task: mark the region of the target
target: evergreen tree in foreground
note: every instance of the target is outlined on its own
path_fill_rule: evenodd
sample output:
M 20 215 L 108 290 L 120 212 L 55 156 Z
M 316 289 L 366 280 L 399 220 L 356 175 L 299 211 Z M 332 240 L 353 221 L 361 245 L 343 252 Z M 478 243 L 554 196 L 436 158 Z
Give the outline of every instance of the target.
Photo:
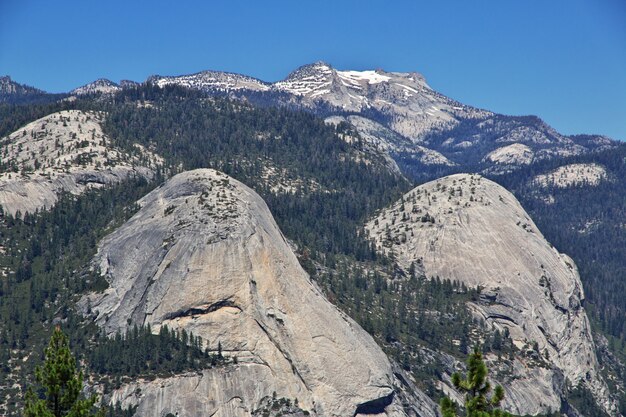
M 67 337 L 57 326 L 53 333 L 49 345 L 45 350 L 45 361 L 43 367 L 37 367 L 35 375 L 37 382 L 45 391 L 45 399 L 40 399 L 30 387 L 27 393 L 24 412 L 24 417 L 79 417 L 104 416 L 103 410 L 93 412 L 97 396 L 93 395 L 86 399 L 81 394 L 83 384 L 82 382 L 83 374 L 77 370 L 76 361 L 69 348 L 69 342 Z
M 488 370 L 482 358 L 482 354 L 478 347 L 475 347 L 473 352 L 469 357 L 467 363 L 467 376 L 464 380 L 459 373 L 452 374 L 452 381 L 455 388 L 465 394 L 465 407 L 466 417 L 510 417 L 510 414 L 497 408 L 500 404 L 504 397 L 504 391 L 501 385 L 496 386 L 493 394 L 490 399 L 487 396 L 492 388 L 487 378 Z M 444 397 L 440 403 L 443 417 L 456 417 L 456 406 L 450 398 Z

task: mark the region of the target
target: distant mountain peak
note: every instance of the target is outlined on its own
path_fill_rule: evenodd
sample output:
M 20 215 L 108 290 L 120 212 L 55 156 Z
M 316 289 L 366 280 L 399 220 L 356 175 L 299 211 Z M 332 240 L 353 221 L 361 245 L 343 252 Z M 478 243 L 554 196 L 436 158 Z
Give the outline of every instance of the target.
M 9 95 L 24 95 L 45 94 L 45 92 L 39 89 L 26 85 L 15 82 L 9 75 L 0 76 L 0 96 Z M 2 101 L 2 97 L 0 97 L 0 102 Z
M 268 83 L 250 76 L 235 73 L 209 70 L 187 75 L 175 76 L 163 76 L 155 75 L 148 78 L 146 82 L 163 87 L 167 85 L 178 85 L 193 89 L 206 91 L 211 90 L 231 91 L 238 90 L 266 91 L 270 88 Z
M 140 85 L 140 83 L 132 80 L 128 80 L 124 79 L 125 80 L 121 80 L 119 84 L 123 89 L 126 88 L 136 87 Z
M 74 95 L 82 95 L 100 93 L 107 94 L 111 94 L 121 90 L 121 87 L 116 83 L 112 81 L 105 78 L 100 78 L 96 80 L 83 86 L 77 88 L 69 92 Z
M 288 75 L 285 79 L 286 80 L 297 78 L 315 73 L 322 72 L 330 72 L 334 69 L 331 65 L 323 61 L 316 61 L 316 62 L 308 64 L 303 65 L 297 68 Z

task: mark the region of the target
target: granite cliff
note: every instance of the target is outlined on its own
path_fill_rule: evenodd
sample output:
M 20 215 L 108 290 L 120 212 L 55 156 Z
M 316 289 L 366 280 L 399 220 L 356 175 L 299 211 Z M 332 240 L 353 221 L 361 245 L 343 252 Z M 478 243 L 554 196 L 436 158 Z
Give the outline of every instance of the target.
M 111 400 L 124 406 L 138 405 L 138 415 L 160 416 L 170 413 L 180 416 L 248 416 L 275 393 L 278 398 L 297 399 L 300 408 L 318 416 L 353 416 L 362 414 L 436 416 L 435 405 L 417 390 L 401 386 L 388 359 L 372 338 L 353 321 L 326 300 L 301 267 L 277 226 L 264 202 L 254 191 L 235 180 L 214 170 L 204 169 L 179 174 L 141 200 L 139 212 L 120 228 L 102 241 L 94 262 L 110 285 L 106 291 L 89 295 L 80 304 L 110 336 L 135 325 L 150 325 L 154 333 L 166 325 L 171 329 L 185 330 L 201 337 L 208 349 L 220 349 L 234 361 L 227 366 L 155 381 L 134 381 L 112 393 Z
M 469 304 L 476 317 L 482 319 L 488 327 L 508 332 L 519 352 L 503 383 L 507 391 L 506 408 L 518 414 L 535 414 L 559 409 L 565 382 L 576 386 L 581 381 L 594 395 L 596 399 L 610 414 L 614 413 L 606 385 L 601 376 L 588 320 L 583 306 L 584 294 L 576 266 L 568 256 L 560 253 L 547 241 L 513 195 L 498 184 L 478 175 L 457 174 L 421 185 L 404 195 L 401 200 L 381 212 L 366 225 L 366 232 L 378 250 L 392 256 L 403 270 L 408 270 L 412 264 L 428 277 L 437 276 L 481 289 L 480 300 Z

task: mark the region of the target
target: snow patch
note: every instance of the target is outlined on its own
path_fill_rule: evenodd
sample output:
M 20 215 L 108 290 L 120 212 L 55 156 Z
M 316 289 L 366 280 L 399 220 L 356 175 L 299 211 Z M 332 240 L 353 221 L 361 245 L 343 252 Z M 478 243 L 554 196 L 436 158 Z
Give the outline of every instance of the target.
M 337 74 L 343 79 L 349 82 L 354 83 L 359 83 L 364 81 L 370 84 L 375 84 L 384 82 L 389 81 L 391 77 L 379 73 L 379 72 L 371 70 L 365 71 L 337 71 Z

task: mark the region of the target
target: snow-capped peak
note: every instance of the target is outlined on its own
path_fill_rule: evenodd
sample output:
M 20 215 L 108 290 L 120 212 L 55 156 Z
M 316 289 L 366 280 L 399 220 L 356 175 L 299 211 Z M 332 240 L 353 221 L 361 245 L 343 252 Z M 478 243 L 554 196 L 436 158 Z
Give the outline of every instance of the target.
M 311 77 L 320 78 L 332 74 L 333 69 L 330 65 L 325 62 L 321 61 L 316 62 L 311 64 L 307 64 L 299 67 L 295 70 L 290 73 L 284 80 L 279 82 L 283 82 L 297 80 L 311 78 Z
M 434 125 L 439 127 L 456 123 L 457 117 L 484 117 L 487 113 L 464 106 L 438 93 L 430 88 L 422 75 L 415 72 L 388 72 L 380 69 L 360 70 L 338 70 L 325 62 L 319 61 L 298 68 L 281 81 L 270 83 L 238 74 L 214 71 L 206 71 L 194 74 L 172 77 L 152 76 L 146 82 L 161 86 L 173 84 L 208 92 L 221 92 L 243 94 L 254 92 L 280 93 L 275 100 L 292 101 L 301 105 L 313 107 L 320 105 L 352 112 L 370 110 L 393 116 L 392 128 L 405 137 L 417 140 Z
M 337 93 L 341 91 L 355 100 L 361 102 L 356 96 L 367 95 L 367 90 L 379 84 L 387 84 L 392 85 L 394 89 L 398 89 L 404 94 L 415 93 L 424 88 L 429 88 L 421 74 L 415 73 L 401 73 L 387 72 L 379 69 L 358 71 L 354 70 L 337 70 L 325 62 L 320 61 L 302 66 L 291 73 L 284 80 L 274 83 L 271 88 L 300 96 L 306 96 L 310 98 L 316 98 L 332 93 Z
M 305 65 L 298 68 L 287 76 L 284 80 L 276 82 L 272 86 L 273 89 L 301 96 L 315 97 L 329 93 L 333 84 L 333 79 L 337 73 L 328 63 L 319 61 L 312 64 Z

